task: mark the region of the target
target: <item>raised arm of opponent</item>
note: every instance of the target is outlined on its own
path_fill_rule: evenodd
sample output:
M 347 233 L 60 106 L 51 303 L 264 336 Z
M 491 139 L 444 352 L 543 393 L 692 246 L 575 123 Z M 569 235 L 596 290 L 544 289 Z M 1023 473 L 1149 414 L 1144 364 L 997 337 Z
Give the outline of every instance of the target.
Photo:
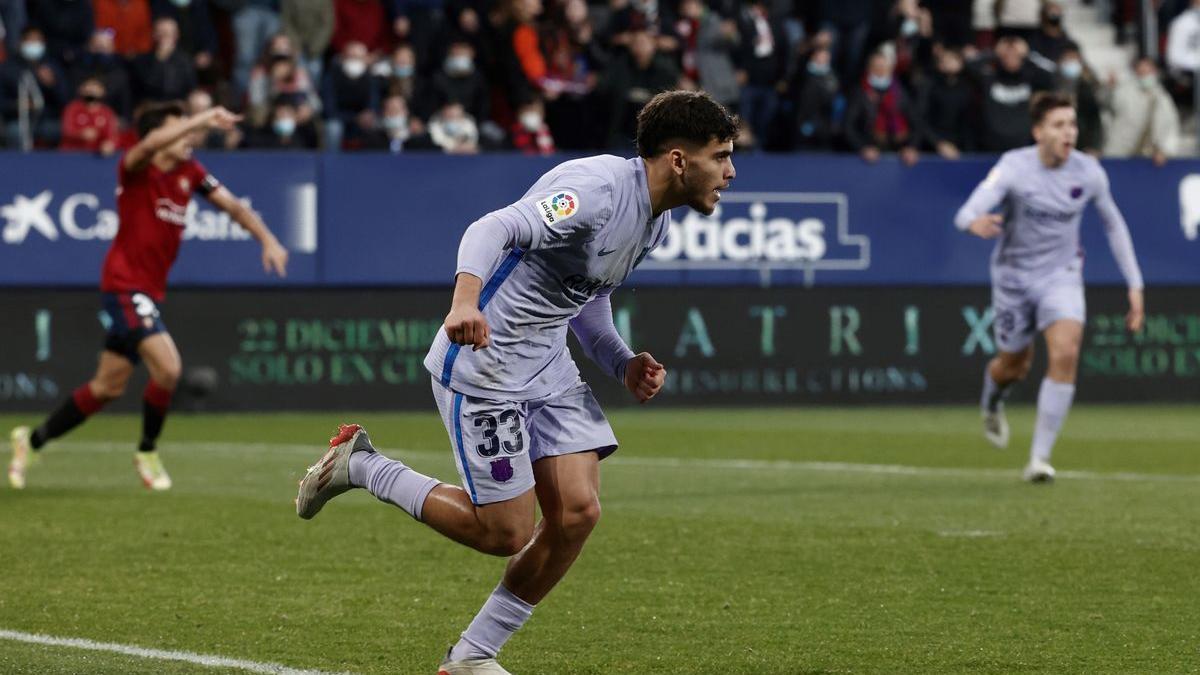
M 221 107 L 215 107 L 193 116 L 177 119 L 150 132 L 125 154 L 123 162 L 125 169 L 130 172 L 140 171 L 146 167 L 157 152 L 169 146 L 188 134 L 201 129 L 217 129 L 227 131 L 232 130 L 242 118 Z

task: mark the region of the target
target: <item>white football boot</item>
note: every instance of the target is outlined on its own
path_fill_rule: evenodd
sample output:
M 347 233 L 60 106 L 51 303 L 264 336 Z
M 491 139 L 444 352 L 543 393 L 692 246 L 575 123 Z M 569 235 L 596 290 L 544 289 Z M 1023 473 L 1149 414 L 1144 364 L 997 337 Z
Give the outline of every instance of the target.
M 1003 449 L 1007 447 L 1010 439 L 1010 429 L 1006 417 L 1003 404 L 1000 404 L 994 412 L 983 412 L 983 419 L 984 436 L 996 448 Z
M 1032 459 L 1025 468 L 1022 476 L 1023 480 L 1032 483 L 1053 483 L 1056 473 L 1054 468 L 1048 463 L 1038 459 Z
M 155 491 L 165 491 L 171 489 L 172 481 L 163 464 L 157 451 L 141 452 L 135 452 L 134 465 L 144 486 Z
M 440 664 L 437 675 L 514 675 L 501 666 L 494 658 L 476 659 L 467 659 L 456 661 L 451 661 L 448 654 L 446 659 Z
M 10 434 L 10 440 L 12 448 L 12 457 L 8 469 L 8 477 L 10 485 L 13 489 L 23 489 L 26 483 L 25 478 L 26 470 L 36 457 L 30 444 L 31 429 L 27 426 L 20 426 L 13 429 Z
M 349 461 L 351 453 L 361 450 L 374 450 L 366 431 L 359 424 L 344 424 L 339 426 L 338 433 L 330 441 L 330 448 L 317 463 L 308 468 L 306 475 L 299 482 L 299 489 L 295 503 L 297 515 L 304 519 L 312 519 L 329 500 L 353 488 L 349 480 Z

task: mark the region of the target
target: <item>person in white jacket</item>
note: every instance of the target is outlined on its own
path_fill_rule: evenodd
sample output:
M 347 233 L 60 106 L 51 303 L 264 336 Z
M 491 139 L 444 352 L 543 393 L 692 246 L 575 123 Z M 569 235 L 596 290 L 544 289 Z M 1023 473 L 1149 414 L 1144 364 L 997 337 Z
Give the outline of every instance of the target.
M 1177 152 L 1181 124 L 1176 105 L 1161 83 L 1156 64 L 1152 59 L 1144 57 L 1137 60 L 1134 67 L 1136 77 L 1119 82 L 1108 94 L 1106 104 L 1109 115 L 1104 155 L 1112 157 L 1150 157 L 1158 167 Z

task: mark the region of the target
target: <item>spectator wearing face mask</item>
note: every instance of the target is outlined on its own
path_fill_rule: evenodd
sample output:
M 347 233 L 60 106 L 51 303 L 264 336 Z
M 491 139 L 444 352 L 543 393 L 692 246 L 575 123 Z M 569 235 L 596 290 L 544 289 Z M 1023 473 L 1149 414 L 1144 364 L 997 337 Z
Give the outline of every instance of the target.
M 848 145 L 868 163 L 875 163 L 884 151 L 896 151 L 906 165 L 916 164 L 919 156 L 917 144 L 922 136 L 921 125 L 905 92 L 893 75 L 893 65 L 887 55 L 876 53 L 869 58 L 867 69 L 859 88 L 853 95 L 847 110 L 845 122 L 845 135 Z
M 400 45 L 393 49 L 389 59 L 382 59 L 374 64 L 371 71 L 377 90 L 382 93 L 390 94 L 394 93 L 404 97 L 410 110 L 418 117 L 425 119 L 434 113 L 438 107 L 428 81 L 422 79 L 418 73 L 418 64 L 415 52 L 410 45 Z
M 1078 47 L 1072 43 L 1067 45 L 1061 53 L 1056 68 L 1055 90 L 1072 95 L 1076 103 L 1078 130 L 1076 146 L 1079 150 L 1096 156 L 1100 155 L 1103 144 L 1103 129 L 1101 115 L 1100 91 L 1101 86 L 1094 74 L 1087 66 Z
M 21 36 L 18 52 L 0 65 L 0 108 L 5 126 L 6 137 L 9 147 L 28 150 L 35 146 L 57 146 L 60 131 L 59 116 L 67 99 L 67 83 L 60 67 L 47 55 L 44 34 L 36 27 L 26 26 Z
M 973 102 L 975 98 L 974 88 L 964 72 L 964 62 L 961 52 L 945 47 L 938 53 L 936 70 L 924 83 L 919 93 L 918 113 L 923 121 L 926 147 L 945 159 L 957 160 L 962 152 L 975 151 L 975 129 Z
M 312 82 L 322 81 L 324 55 L 331 42 L 335 19 L 333 4 L 330 0 L 282 0 L 280 16 L 282 30 L 287 34 L 297 49 L 296 54 L 298 60 L 308 73 Z
M 1049 72 L 1055 72 L 1057 65 L 1066 49 L 1074 44 L 1067 35 L 1063 27 L 1063 8 L 1058 3 L 1051 0 L 1046 2 L 1041 11 L 1041 17 L 1039 29 L 1030 36 L 1029 43 L 1030 50 L 1029 57 L 1031 62 Z
M 540 155 L 547 156 L 555 153 L 555 143 L 550 129 L 547 125 L 544 118 L 544 107 L 541 99 L 533 99 L 520 105 L 517 110 L 517 120 L 510 130 L 510 136 L 513 148 L 526 155 Z
M 83 81 L 78 90 L 78 97 L 67 105 L 63 112 L 62 121 L 62 140 L 59 147 L 63 150 L 96 152 L 106 156 L 113 154 L 117 148 L 119 136 L 119 124 L 116 114 L 104 101 L 105 96 L 104 85 L 100 79 L 93 77 Z
M 448 154 L 477 154 L 479 150 L 479 132 L 474 120 L 466 113 L 461 104 L 449 103 L 441 108 L 429 122 L 429 133 L 434 144 Z
M 542 86 L 547 123 L 551 127 L 557 146 L 562 149 L 590 149 L 602 147 L 606 141 L 605 110 L 596 92 L 600 77 L 610 57 L 597 36 L 585 0 L 567 0 L 560 5 L 551 5 L 551 11 L 558 13 L 543 24 L 540 40 L 545 52 L 547 70 Z M 733 85 L 732 65 L 728 72 L 728 84 Z M 684 0 L 690 2 L 699 4 L 699 0 Z
M 207 85 L 215 85 L 218 77 L 215 67 L 214 56 L 217 52 L 217 32 L 210 13 L 208 0 L 151 0 L 152 15 L 155 19 L 163 17 L 174 19 L 179 30 L 178 50 L 191 58 L 198 80 Z
M 131 120 L 132 108 L 132 95 L 130 78 L 128 70 L 122 59 L 115 53 L 114 32 L 110 29 L 99 29 L 93 33 L 86 49 L 77 59 L 72 72 L 71 80 L 76 84 L 76 89 L 86 78 L 95 77 L 100 79 L 106 92 L 105 103 L 112 108 L 122 121 L 127 122 Z
M 196 86 L 196 78 L 192 60 L 178 49 L 178 27 L 173 19 L 163 17 L 155 20 L 153 30 L 154 48 L 152 52 L 138 56 L 132 63 L 133 84 L 137 100 L 164 101 L 182 99 Z
M 394 154 L 414 151 L 431 150 L 441 150 L 431 140 L 421 120 L 414 116 L 410 115 L 408 105 L 404 98 L 397 94 L 390 94 L 384 98 L 378 124 L 367 136 L 363 144 L 364 149 L 373 150 L 381 150 Z
M 29 0 L 28 5 L 29 24 L 40 27 L 45 37 L 48 53 L 53 54 L 58 62 L 68 68 L 73 65 L 78 55 L 83 52 L 94 29 L 93 9 L 90 2 L 83 0 Z
M 919 5 L 917 0 L 897 0 L 889 15 L 891 39 L 895 55 L 895 74 L 911 90 L 915 89 L 920 76 L 929 70 L 932 62 L 933 32 L 933 21 L 929 10 Z
M 261 122 L 269 113 L 271 104 L 281 96 L 286 95 L 296 102 L 298 116 L 303 123 L 309 121 L 315 112 L 320 110 L 320 100 L 306 70 L 300 67 L 295 55 L 291 40 L 286 34 L 280 33 L 267 42 L 266 51 L 250 75 L 247 96 L 248 115 L 255 122 Z
M 315 150 L 318 146 L 318 138 L 316 130 L 311 121 L 303 122 L 298 119 L 296 106 L 289 97 L 284 96 L 275 101 L 272 105 L 270 116 L 266 124 L 253 130 L 246 136 L 245 147 L 266 150 Z
M 984 65 L 981 75 L 982 115 L 981 149 L 990 152 L 1003 152 L 1032 144 L 1029 105 L 1034 93 L 1051 89 L 1054 83 L 1050 75 L 1027 61 L 1028 46 L 1022 38 L 1006 35 L 997 41 L 994 61 Z
M 794 146 L 798 149 L 826 151 L 832 150 L 836 131 L 834 124 L 835 115 L 840 104 L 839 83 L 832 67 L 832 56 L 828 47 L 822 45 L 811 52 L 802 67 L 798 68 L 789 90 L 793 98 L 792 103 L 795 114 Z
M 326 93 L 322 98 L 327 122 L 326 130 L 331 147 L 354 147 L 360 144 L 365 131 L 375 127 L 375 110 L 379 96 L 377 84 L 368 71 L 368 49 L 363 43 L 353 41 L 346 44 L 341 54 L 333 60 L 326 76 Z
M 455 41 L 450 44 L 444 60 L 442 69 L 433 75 L 431 84 L 433 101 L 439 108 L 450 102 L 456 102 L 462 104 L 467 113 L 477 120 L 484 120 L 488 118 L 489 93 L 486 81 L 476 68 L 474 48 L 468 43 L 463 41 Z
M 1108 96 L 1108 106 L 1112 120 L 1107 130 L 1104 155 L 1116 157 L 1150 157 L 1156 165 L 1161 166 L 1177 152 L 1180 133 L 1180 118 L 1174 102 L 1161 84 L 1156 63 L 1145 56 L 1135 63 L 1135 78 L 1118 83 Z

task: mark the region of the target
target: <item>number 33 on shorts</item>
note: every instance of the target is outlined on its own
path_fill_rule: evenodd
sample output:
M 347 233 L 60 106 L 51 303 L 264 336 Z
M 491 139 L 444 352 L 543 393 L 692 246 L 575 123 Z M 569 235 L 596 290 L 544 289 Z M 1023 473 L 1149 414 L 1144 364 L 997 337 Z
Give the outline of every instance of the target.
M 533 486 L 532 466 L 528 451 L 527 411 L 524 404 L 513 402 L 501 402 L 454 394 L 454 417 L 457 424 L 455 443 L 458 467 L 477 503 L 487 503 L 497 498 L 506 499 L 517 495 Z

